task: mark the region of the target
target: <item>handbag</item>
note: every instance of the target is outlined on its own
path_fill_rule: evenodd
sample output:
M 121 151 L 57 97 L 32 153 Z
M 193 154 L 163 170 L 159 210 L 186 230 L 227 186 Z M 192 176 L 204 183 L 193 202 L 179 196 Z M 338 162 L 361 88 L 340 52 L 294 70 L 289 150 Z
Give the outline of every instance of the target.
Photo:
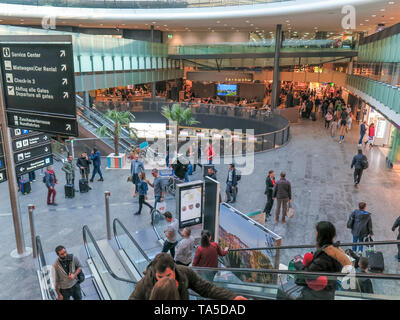
M 293 218 L 294 217 L 295 211 L 290 202 L 289 203 L 287 215 L 289 218 Z

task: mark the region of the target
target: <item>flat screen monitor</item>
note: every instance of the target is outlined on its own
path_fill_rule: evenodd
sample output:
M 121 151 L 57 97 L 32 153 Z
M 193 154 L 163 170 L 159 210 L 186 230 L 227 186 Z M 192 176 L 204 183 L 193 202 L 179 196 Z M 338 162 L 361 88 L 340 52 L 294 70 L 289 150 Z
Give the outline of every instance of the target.
M 237 85 L 235 84 L 218 84 L 217 87 L 217 95 L 222 96 L 237 96 Z

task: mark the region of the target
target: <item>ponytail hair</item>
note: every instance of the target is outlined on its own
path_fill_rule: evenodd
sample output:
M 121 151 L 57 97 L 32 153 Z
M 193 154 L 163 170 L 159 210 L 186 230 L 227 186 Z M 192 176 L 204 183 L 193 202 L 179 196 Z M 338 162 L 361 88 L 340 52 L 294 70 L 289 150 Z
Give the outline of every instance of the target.
M 207 230 L 202 230 L 201 235 L 201 241 L 200 243 L 202 247 L 209 247 L 210 245 L 210 241 L 211 233 Z

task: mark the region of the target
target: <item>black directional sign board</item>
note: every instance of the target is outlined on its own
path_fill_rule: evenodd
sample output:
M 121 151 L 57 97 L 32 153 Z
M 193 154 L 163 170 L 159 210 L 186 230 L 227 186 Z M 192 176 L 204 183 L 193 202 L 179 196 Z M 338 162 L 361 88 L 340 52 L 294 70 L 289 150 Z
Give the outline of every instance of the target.
M 43 37 L 35 36 L 30 38 L 16 36 L 11 39 L 3 35 L 0 39 L 0 59 L 6 108 L 9 127 L 35 130 L 42 132 L 56 133 L 71 136 L 78 136 L 76 117 L 75 90 L 73 61 L 72 40 L 70 36 L 63 37 L 64 41 L 58 40 L 49 40 L 48 36 Z
M 2 136 L 1 131 L 0 132 L 0 183 L 5 182 L 7 179 L 5 164 L 4 158 L 3 154 L 4 155 Z
M 50 155 L 42 157 L 41 157 L 37 159 L 30 160 L 30 161 L 19 164 L 16 165 L 16 174 L 19 176 L 48 166 L 53 164 L 53 157 Z
M 33 159 L 37 158 L 41 156 L 46 156 L 51 155 L 51 151 L 52 152 L 50 143 L 43 145 L 39 145 L 38 147 L 30 148 L 26 150 L 23 150 L 19 152 L 15 152 L 14 155 L 14 160 L 15 164 L 19 164 L 27 161 Z
M 16 151 L 25 150 L 23 149 L 31 148 L 44 143 L 49 143 L 51 138 L 49 135 L 45 134 L 36 133 L 35 135 L 23 137 L 18 139 L 13 140 L 12 145 L 13 143 L 13 150 Z

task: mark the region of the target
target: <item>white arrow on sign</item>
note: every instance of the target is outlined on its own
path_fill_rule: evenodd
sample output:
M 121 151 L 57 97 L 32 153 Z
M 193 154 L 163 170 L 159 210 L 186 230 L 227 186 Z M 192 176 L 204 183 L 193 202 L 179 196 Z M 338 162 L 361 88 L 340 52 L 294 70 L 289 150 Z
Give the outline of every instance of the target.
M 44 140 L 48 140 L 48 137 L 46 136 L 43 137 Z
M 69 93 L 67 92 L 63 92 L 63 98 L 65 99 L 69 98 Z
M 49 151 L 48 147 L 45 147 L 45 152 L 48 152 Z
M 67 85 L 68 83 L 68 82 L 67 78 L 62 78 L 62 83 L 63 85 Z
M 71 131 L 72 130 L 71 125 L 72 124 L 66 124 L 66 130 Z
M 64 50 L 60 50 L 60 57 L 65 57 L 66 55 L 66 51 Z
M 20 169 L 20 172 L 23 172 L 25 170 L 22 166 Z
M 66 71 L 67 69 L 67 65 L 65 64 L 61 64 L 61 71 Z

